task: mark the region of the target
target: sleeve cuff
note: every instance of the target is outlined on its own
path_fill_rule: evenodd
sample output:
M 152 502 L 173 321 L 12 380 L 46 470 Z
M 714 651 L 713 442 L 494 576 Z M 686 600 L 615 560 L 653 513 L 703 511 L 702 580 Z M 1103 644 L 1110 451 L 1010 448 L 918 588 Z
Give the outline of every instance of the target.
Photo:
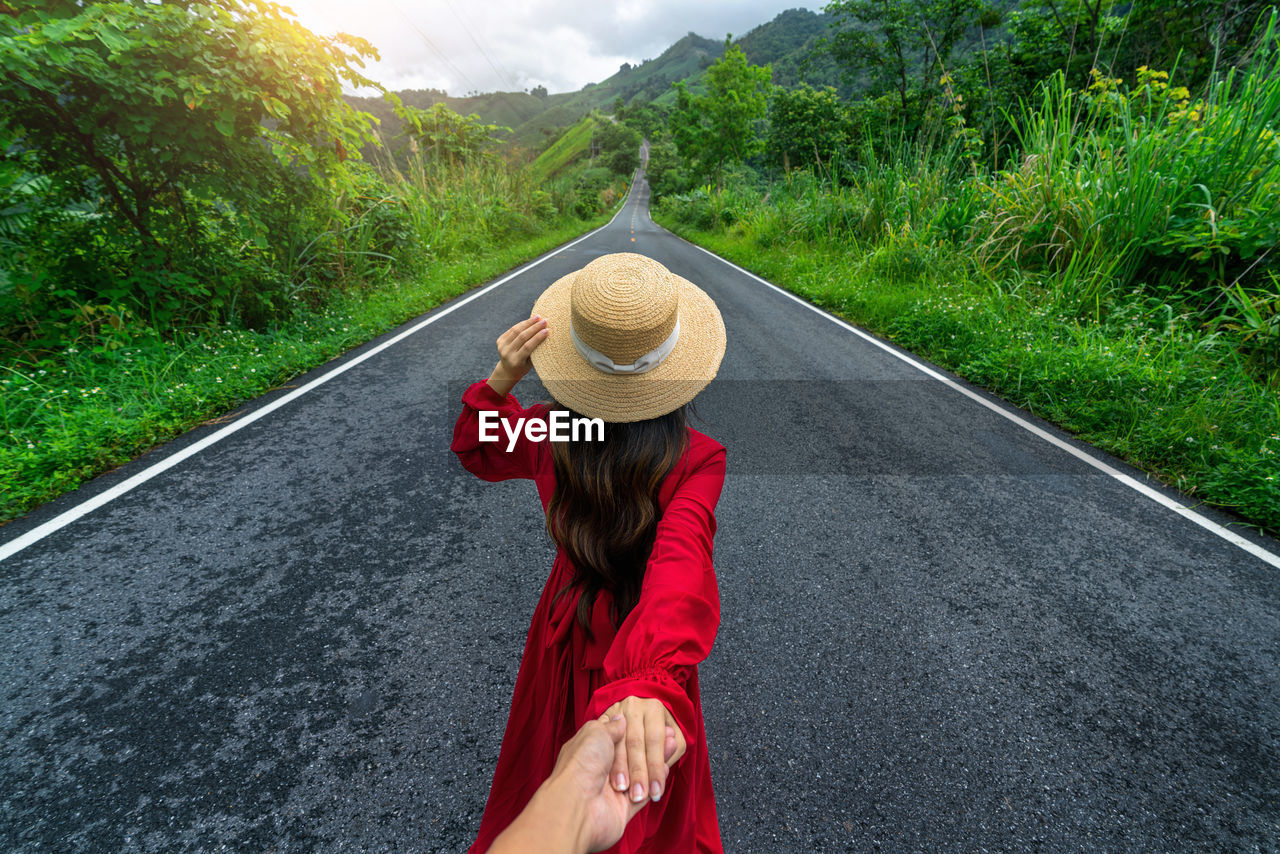
M 499 395 L 488 383 L 487 378 L 474 383 L 466 389 L 462 397 L 463 403 L 477 410 L 519 409 L 520 405 L 517 399 L 511 392 L 504 397 Z
M 598 719 L 612 705 L 630 696 L 658 699 L 672 716 L 688 744 L 693 744 L 699 736 L 700 722 L 694 712 L 693 704 L 686 690 L 668 670 L 658 667 L 643 669 L 603 685 L 595 691 L 590 700 L 586 712 L 585 720 Z

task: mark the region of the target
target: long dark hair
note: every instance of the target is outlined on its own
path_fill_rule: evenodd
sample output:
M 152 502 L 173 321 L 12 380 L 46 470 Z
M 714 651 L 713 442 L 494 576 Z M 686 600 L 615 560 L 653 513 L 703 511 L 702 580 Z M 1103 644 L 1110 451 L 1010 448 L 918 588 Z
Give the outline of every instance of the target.
M 546 528 L 553 541 L 563 550 L 575 569 L 574 578 L 556 594 L 558 598 L 577 588 L 581 590 L 576 617 L 589 634 L 591 614 L 598 593 L 608 591 L 612 597 L 611 619 L 616 629 L 638 601 L 645 568 L 655 540 L 660 513 L 659 496 L 662 483 L 684 453 L 689 441 L 685 406 L 666 415 L 638 422 L 606 422 L 603 441 L 550 442 L 556 482 L 547 510 Z M 570 419 L 582 416 L 568 409 Z

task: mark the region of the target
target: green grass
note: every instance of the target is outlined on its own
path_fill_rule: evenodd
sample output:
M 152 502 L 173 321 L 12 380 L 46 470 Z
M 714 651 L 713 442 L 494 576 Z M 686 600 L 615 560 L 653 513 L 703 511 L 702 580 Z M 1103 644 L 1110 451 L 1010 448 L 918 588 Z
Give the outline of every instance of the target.
M 531 175 L 538 181 L 544 181 L 558 175 L 588 154 L 595 123 L 594 116 L 588 115 L 566 130 L 556 142 L 538 156 L 530 166 Z
M 1225 338 L 1207 336 L 1191 316 L 1177 313 L 1166 303 L 1135 293 L 1115 306 L 1102 323 L 1083 322 L 1055 305 L 1053 288 L 1041 280 L 1014 276 L 998 281 L 973 264 L 960 248 L 915 237 L 859 242 L 842 232 L 833 237 L 793 237 L 780 230 L 775 216 L 740 217 L 732 227 L 698 227 L 681 223 L 670 205 L 654 215 L 662 225 L 834 313 L 883 336 L 1145 470 L 1208 504 L 1229 510 L 1273 535 L 1280 535 L 1280 395 L 1253 376 Z
M 332 297 L 319 310 L 302 310 L 290 320 L 268 331 L 209 328 L 192 330 L 169 341 L 143 346 L 71 348 L 33 364 L 13 363 L 1 366 L 0 387 L 0 522 L 6 522 L 169 439 L 213 419 L 425 311 L 608 220 L 608 212 L 587 223 L 572 218 L 548 225 L 535 236 L 521 237 L 499 248 L 463 253 L 431 265 L 423 275 L 396 279 Z

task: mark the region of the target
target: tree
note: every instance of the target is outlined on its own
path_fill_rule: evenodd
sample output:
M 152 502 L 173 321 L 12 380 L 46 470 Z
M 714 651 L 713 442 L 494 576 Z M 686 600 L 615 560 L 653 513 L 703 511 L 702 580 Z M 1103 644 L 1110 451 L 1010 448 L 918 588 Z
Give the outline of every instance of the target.
M 1128 70 L 1143 65 L 1155 68 L 1170 68 L 1177 64 L 1180 77 L 1194 88 L 1204 83 L 1214 65 L 1222 69 L 1239 64 L 1244 56 L 1256 49 L 1256 39 L 1276 4 L 1265 0 L 1135 0 L 1123 16 L 1125 33 L 1123 39 L 1113 36 L 1103 42 L 1103 50 L 1119 44 L 1119 54 L 1113 67 Z M 1104 16 L 1119 17 L 1117 11 L 1125 7 L 1118 5 L 1105 9 Z
M 827 87 L 817 90 L 804 83 L 794 89 L 775 88 L 769 103 L 769 127 L 766 143 L 766 150 L 771 159 L 785 169 L 811 163 L 828 164 L 837 159 L 849 144 L 850 138 L 846 109 L 833 88 Z
M 300 171 L 321 186 L 346 179 L 341 163 L 372 141 L 372 118 L 351 108 L 342 98 L 342 85 L 377 86 L 354 70 L 377 52 L 364 40 L 342 34 L 331 38 L 316 36 L 288 17 L 284 8 L 263 0 L 208 0 L 204 2 L 128 0 L 103 4 L 92 0 L 9 0 L 0 7 L 0 101 L 11 142 L 4 158 L 19 150 L 50 183 L 50 192 L 65 203 L 91 205 L 98 215 L 81 223 L 96 230 L 94 240 L 110 244 L 111 257 L 83 257 L 81 281 L 100 288 L 113 267 L 132 288 L 142 288 L 154 303 L 162 290 L 200 273 L 178 260 L 221 250 L 203 213 L 225 220 L 230 209 L 243 239 L 262 241 L 264 228 L 260 217 L 286 182 L 294 182 Z M 67 246 L 68 256 L 94 251 L 86 239 Z
M 669 135 L 663 135 L 651 141 L 648 164 L 646 168 L 646 176 L 652 192 L 655 198 L 670 194 L 685 192 L 690 188 L 692 182 L 690 177 L 684 170 L 685 162 L 679 155 L 677 147 Z
M 1007 76 L 1015 97 L 1029 97 L 1036 86 L 1060 69 L 1070 86 L 1085 87 L 1090 82 L 1090 69 L 1096 67 L 1110 72 L 1114 45 L 1103 46 L 1109 22 L 1120 19 L 1114 13 L 1115 0 L 1028 0 L 1009 12 L 1007 30 L 1013 39 L 1000 47 L 997 63 L 1007 63 Z M 1125 40 L 1133 38 L 1126 33 Z
M 617 174 L 630 175 L 639 164 L 639 148 L 642 138 L 637 130 L 624 124 L 616 123 L 603 119 L 597 123 L 594 133 L 594 140 L 599 146 L 600 162 Z
M 539 85 L 532 88 L 530 92 L 533 96 L 544 99 L 548 97 L 548 91 L 545 85 Z
M 453 164 L 470 162 L 492 157 L 493 150 L 500 141 L 494 135 L 501 131 L 510 132 L 511 128 L 483 122 L 476 113 L 465 117 L 450 109 L 442 101 L 425 110 L 409 106 L 398 107 L 395 111 L 405 124 L 397 138 L 407 139 L 409 150 L 416 152 L 420 151 L 434 161 Z
M 667 109 L 651 102 L 628 107 L 625 116 L 622 120 L 624 124 L 634 128 L 645 138 L 654 138 L 667 124 Z
M 909 108 L 910 93 L 914 90 L 923 93 L 935 89 L 956 45 L 967 29 L 979 21 L 980 0 L 833 0 L 824 9 L 834 17 L 832 25 L 834 31 L 828 42 L 829 53 L 843 66 L 846 79 L 853 83 L 863 74 L 870 74 L 872 95 L 896 90 L 904 115 Z
M 298 162 L 321 174 L 372 140 L 369 117 L 348 107 L 340 96 L 343 79 L 357 86 L 377 86 L 352 68 L 377 52 L 364 40 L 342 34 L 330 39 L 315 36 L 284 15 L 284 8 L 259 0 L 212 0 L 205 5 L 145 2 L 65 4 L 50 14 L 46 0 L 15 0 L 8 5 L 15 13 L 0 17 L 0 97 L 21 144 L 36 150 L 42 171 L 57 178 L 82 182 L 88 174 L 147 245 L 156 243 L 149 226 L 153 206 L 169 201 L 181 189 L 236 191 L 237 171 L 266 147 L 283 162 Z
M 771 67 L 751 65 L 740 48 L 726 41 L 724 54 L 709 67 L 706 75 L 707 95 L 692 96 L 683 81 L 676 82 L 677 103 L 671 117 L 672 132 L 680 151 L 702 174 L 714 176 L 719 185 L 725 167 L 735 164 L 762 150 L 763 142 L 758 127 L 766 113 L 771 84 Z

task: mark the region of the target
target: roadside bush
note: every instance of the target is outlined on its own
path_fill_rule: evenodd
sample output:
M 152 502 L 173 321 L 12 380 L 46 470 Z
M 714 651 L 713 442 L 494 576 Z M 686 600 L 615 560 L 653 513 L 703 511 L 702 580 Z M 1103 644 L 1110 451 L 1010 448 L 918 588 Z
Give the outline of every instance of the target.
M 1044 86 L 1039 103 L 1025 107 L 1016 126 L 1024 153 L 1016 165 L 982 181 L 983 209 L 974 220 L 972 244 L 987 265 L 1011 264 L 1064 276 L 1074 284 L 1063 292 L 1079 305 L 1106 304 L 1112 294 L 1138 283 L 1156 292 L 1173 291 L 1209 319 L 1225 308 L 1236 283 L 1271 295 L 1278 259 L 1270 256 L 1280 239 L 1280 140 L 1274 132 L 1280 121 L 1280 48 L 1272 22 L 1247 66 L 1212 78 L 1203 97 L 1193 99 L 1184 87 L 1169 86 L 1167 73 L 1140 67 L 1134 87 L 1094 72 L 1092 85 L 1084 92 L 1071 91 L 1060 73 Z
M 354 70 L 373 48 L 352 37 L 321 38 L 305 30 L 275 3 L 214 0 L 198 8 L 136 0 L 51 4 L 42 0 L 11 0 L 0 20 L 0 100 L 5 106 L 0 152 L 7 174 L 19 169 L 39 178 L 39 200 L 27 193 L 25 212 L 36 227 L 10 230 L 2 313 L 5 335 L 29 352 L 54 348 L 74 331 L 76 317 L 126 316 L 156 332 L 229 317 L 239 305 L 253 316 L 276 304 L 278 277 L 261 274 L 287 246 L 271 242 L 282 212 L 276 203 L 306 181 L 318 192 L 345 185 L 345 154 L 372 140 L 368 115 L 355 112 L 341 97 L 342 84 L 374 85 Z
M 595 167 L 584 171 L 577 179 L 574 187 L 575 201 L 575 214 L 582 219 L 593 216 L 605 209 L 607 205 L 602 195 L 611 185 L 615 176 L 609 167 Z

